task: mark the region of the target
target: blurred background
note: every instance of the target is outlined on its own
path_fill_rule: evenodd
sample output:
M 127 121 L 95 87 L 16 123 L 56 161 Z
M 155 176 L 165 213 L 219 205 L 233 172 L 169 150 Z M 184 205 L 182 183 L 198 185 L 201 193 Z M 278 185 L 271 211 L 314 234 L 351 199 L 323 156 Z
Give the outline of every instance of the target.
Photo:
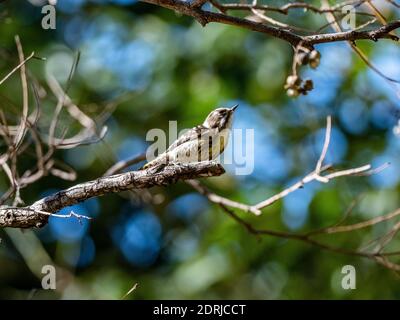
M 325 185 L 314 183 L 266 209 L 260 218 L 239 212 L 240 216 L 256 226 L 298 232 L 316 229 L 338 222 L 354 199 L 359 199 L 348 222 L 354 222 L 378 216 L 400 207 L 400 139 L 392 131 L 399 118 L 400 107 L 396 85 L 390 84 L 365 65 L 345 43 L 320 45 L 321 65 L 315 70 L 303 67 L 301 76 L 313 79 L 315 90 L 294 100 L 286 96 L 283 86 L 291 70 L 292 50 L 286 42 L 235 27 L 212 23 L 203 28 L 191 18 L 177 15 L 172 11 L 130 0 L 57 0 L 57 29 L 44 31 L 41 26 L 41 1 L 5 1 L 0 4 L 0 79 L 19 63 L 14 37 L 19 34 L 26 57 L 31 51 L 47 60 L 31 59 L 26 66 L 33 77 L 45 86 L 47 75 L 53 75 L 75 103 L 96 121 L 105 121 L 108 131 L 104 139 L 98 143 L 57 152 L 57 157 L 77 171 L 75 183 L 48 176 L 20 192 L 27 205 L 50 193 L 101 176 L 113 163 L 143 153 L 149 144 L 145 139 L 147 131 L 153 128 L 168 130 L 168 120 L 177 120 L 179 130 L 200 124 L 209 112 L 218 106 L 239 104 L 233 127 L 255 129 L 254 173 L 244 176 L 234 176 L 234 165 L 226 166 L 227 174 L 204 181 L 212 190 L 229 198 L 248 203 L 256 203 L 278 192 L 313 169 L 322 147 L 327 115 L 333 115 L 334 126 L 327 161 L 342 169 L 370 163 L 376 167 L 390 161 L 391 166 L 377 175 L 339 179 Z M 369 260 L 327 252 L 303 243 L 268 237 L 257 238 L 183 182 L 163 188 L 152 188 L 149 194 L 115 194 L 89 200 L 60 213 L 74 212 L 94 217 L 92 221 L 71 219 L 51 218 L 44 228 L 34 231 L 0 230 L 0 299 L 120 299 L 136 282 L 138 286 L 127 299 L 340 299 L 400 298 L 397 274 Z M 371 42 L 361 41 L 356 44 L 365 51 L 377 68 L 390 77 L 400 79 L 400 48 L 394 41 Z M 0 87 L 0 107 L 14 123 L 18 123 L 22 102 L 20 75 L 16 73 Z M 326 237 L 327 243 L 346 248 L 357 248 L 391 227 L 390 223 L 383 223 L 364 231 Z M 57 290 L 41 290 L 41 267 L 47 263 L 59 266 Z M 325 23 L 324 17 L 296 10 L 287 17 L 304 27 L 315 28 Z M 357 290 L 341 289 L 342 266 L 352 264 L 357 269 Z M 42 103 L 41 127 L 47 128 L 58 99 L 48 92 Z M 68 127 L 71 133 L 81 128 L 64 110 L 61 115 L 58 131 Z M 399 10 L 383 1 L 377 1 L 386 18 L 400 18 Z M 7 190 L 10 182 L 2 171 L 0 178 L 0 194 Z M 72 80 L 67 80 L 79 50 L 80 60 Z M 399 249 L 400 243 L 395 238 L 392 249 Z M 28 165 L 29 159 L 21 159 L 22 165 Z

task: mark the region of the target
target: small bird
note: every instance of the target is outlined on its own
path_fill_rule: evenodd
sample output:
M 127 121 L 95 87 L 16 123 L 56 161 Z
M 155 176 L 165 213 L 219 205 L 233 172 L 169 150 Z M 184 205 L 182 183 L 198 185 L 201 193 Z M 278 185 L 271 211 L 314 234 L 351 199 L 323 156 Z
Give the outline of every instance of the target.
M 231 108 L 218 108 L 210 113 L 202 124 L 194 127 L 183 134 L 169 146 L 167 150 L 154 159 L 143 166 L 142 169 L 147 169 L 161 164 L 174 163 L 187 163 L 213 160 L 222 154 L 228 142 L 230 131 L 232 125 L 234 112 L 239 105 L 236 105 Z

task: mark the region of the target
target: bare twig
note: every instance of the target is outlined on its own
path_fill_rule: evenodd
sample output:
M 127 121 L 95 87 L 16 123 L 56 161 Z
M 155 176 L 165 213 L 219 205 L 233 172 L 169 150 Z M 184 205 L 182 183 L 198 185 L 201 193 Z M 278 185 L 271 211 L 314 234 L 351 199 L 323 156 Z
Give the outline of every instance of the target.
M 0 85 L 1 85 L 14 73 L 20 68 L 28 61 L 34 57 L 35 53 L 33 51 L 29 56 L 22 61 L 12 70 L 2 79 L 0 81 Z
M 300 180 L 289 187 L 274 195 L 254 205 L 249 205 L 233 201 L 213 193 L 196 181 L 194 182 L 188 181 L 187 183 L 189 184 L 200 193 L 207 197 L 211 202 L 233 208 L 239 209 L 245 212 L 249 212 L 258 215 L 262 214 L 261 210 L 271 205 L 295 191 L 302 188 L 307 184 L 313 181 L 317 181 L 327 183 L 331 180 L 339 177 L 348 176 L 366 175 L 375 173 L 377 169 L 381 171 L 382 167 L 372 170 L 369 164 L 359 167 L 337 171 L 324 175 L 321 174 L 331 167 L 331 165 L 323 165 L 330 143 L 331 129 L 331 118 L 330 115 L 327 119 L 327 125 L 324 143 L 321 154 L 314 170 Z M 388 166 L 385 163 L 383 167 Z
M 287 30 L 293 31 L 310 32 L 310 30 L 309 30 L 295 26 L 284 23 L 270 17 L 264 14 L 264 12 L 258 9 L 256 9 L 252 8 L 251 11 L 254 15 L 261 19 L 261 20 L 266 22 L 277 27 L 280 27 Z
M 129 291 L 125 294 L 124 295 L 121 299 L 122 300 L 129 296 L 132 292 L 136 290 L 138 286 L 138 283 L 135 283 Z
M 105 172 L 104 176 L 112 175 L 118 173 L 122 172 L 122 171 L 130 166 L 131 166 L 140 162 L 146 160 L 146 155 L 147 154 L 143 153 L 128 159 L 119 161 L 116 163 Z
M 15 138 L 14 144 L 15 151 L 19 148 L 27 129 L 28 107 L 29 109 L 28 103 L 29 105 L 28 98 L 28 88 L 26 74 L 26 69 L 25 64 L 23 64 L 24 59 L 24 55 L 22 47 L 20 40 L 18 36 L 16 36 L 15 39 L 18 51 L 18 54 L 21 66 L 20 69 L 22 87 L 23 107 L 21 122 L 18 130 L 18 134 Z
M 238 209 L 242 211 L 252 213 L 256 215 L 260 215 L 261 211 L 254 206 L 248 205 L 238 202 L 229 199 L 216 194 L 212 192 L 198 181 L 192 180 L 186 181 L 186 183 L 192 187 L 198 192 L 208 198 L 209 201 L 216 204 Z
M 6 206 L 0 209 L 0 227 L 12 227 L 23 228 L 40 227 L 46 224 L 48 217 L 38 212 L 45 212 L 53 214 L 63 208 L 94 197 L 135 189 L 140 189 L 149 188 L 153 186 L 163 186 L 177 182 L 179 180 L 185 180 L 203 177 L 216 176 L 223 174 L 225 172 L 223 168 L 219 163 L 211 161 L 187 164 L 173 164 L 158 166 L 147 170 L 133 171 L 115 175 L 98 178 L 98 179 L 76 185 L 68 189 L 60 191 L 54 194 L 44 198 L 27 207 L 18 208 Z
M 322 151 L 319 159 L 316 166 L 315 171 L 316 174 L 320 174 L 323 162 L 326 156 L 329 146 L 330 142 L 331 132 L 332 123 L 331 116 L 328 116 L 327 118 L 327 122 L 325 138 Z
M 319 248 L 323 250 L 345 255 L 356 256 L 370 259 L 376 261 L 388 269 L 398 271 L 400 270 L 400 264 L 389 261 L 389 257 L 400 256 L 400 252 L 367 252 L 359 250 L 338 247 L 329 245 L 313 238 L 315 236 L 324 232 L 313 233 L 311 232 L 303 234 L 267 229 L 258 229 L 238 216 L 233 210 L 231 210 L 223 204 L 219 204 L 223 211 L 240 224 L 250 233 L 256 236 L 269 236 L 279 238 L 299 241 Z M 366 224 L 363 228 L 374 224 Z M 378 223 L 385 220 L 375 221 L 375 223 Z M 396 215 L 392 214 L 392 218 L 398 215 L 398 212 Z M 354 225 L 351 227 L 361 227 L 358 225 Z M 350 229 L 351 231 L 356 229 Z
M 393 21 L 384 26 L 367 31 L 352 30 L 344 32 L 340 32 L 323 34 L 317 34 L 301 36 L 294 33 L 281 27 L 275 27 L 266 25 L 245 19 L 233 16 L 223 13 L 228 9 L 236 8 L 240 5 L 232 5 L 228 8 L 224 5 L 218 4 L 215 0 L 211 1 L 215 6 L 215 3 L 222 13 L 207 11 L 197 7 L 193 7 L 189 2 L 181 0 L 143 0 L 141 1 L 153 4 L 173 10 L 185 15 L 191 16 L 198 20 L 203 26 L 210 22 L 214 22 L 237 26 L 266 34 L 283 40 L 288 42 L 295 47 L 299 44 L 310 47 L 316 44 L 330 42 L 344 41 L 369 40 L 377 41 L 379 39 L 386 39 L 398 40 L 398 37 L 389 34 L 394 30 L 400 28 L 400 20 Z M 274 10 L 270 7 L 258 7 L 242 5 L 241 8 L 252 9 L 270 10 L 285 13 L 285 10 Z M 311 6 L 309 9 L 323 13 L 333 13 L 337 8 L 318 9 Z M 296 3 L 296 5 L 306 7 L 307 5 L 303 3 Z
M 398 8 L 400 8 L 400 4 L 396 3 L 396 1 L 394 0 L 385 0 L 390 3 L 394 6 Z
M 387 81 L 388 81 L 395 91 L 396 89 L 391 82 L 399 83 L 399 80 L 392 78 L 387 76 L 382 72 L 374 65 L 370 62 L 366 54 L 359 48 L 355 45 L 355 41 L 351 39 L 348 39 L 348 44 L 352 49 L 362 60 L 368 67 L 376 73 Z M 325 14 L 327 21 L 331 23 L 332 27 L 337 33 L 342 32 L 342 29 L 335 16 L 333 13 L 328 12 Z M 387 34 L 395 40 L 398 40 L 398 37 L 392 32 L 394 29 L 388 31 Z M 321 0 L 324 8 L 330 8 L 329 2 L 325 0 Z M 385 25 L 380 28 L 386 30 L 388 25 L 385 21 Z M 377 41 L 377 38 L 372 38 L 372 40 Z
M 279 7 L 270 6 L 270 5 L 259 4 L 251 3 L 253 4 L 241 3 L 220 3 L 216 1 L 213 1 L 213 5 L 215 5 L 218 9 L 222 9 L 223 11 L 232 10 L 246 10 L 257 9 L 265 11 L 276 12 L 282 14 L 287 15 L 291 9 L 299 9 L 308 10 L 317 13 L 322 14 L 328 12 L 342 13 L 341 8 L 346 5 L 351 4 L 355 6 L 355 7 L 364 2 L 366 0 L 360 0 L 356 1 L 345 1 L 331 8 L 321 8 L 308 3 L 300 2 L 294 2 L 288 3 Z M 359 14 L 363 14 L 363 12 L 359 12 Z

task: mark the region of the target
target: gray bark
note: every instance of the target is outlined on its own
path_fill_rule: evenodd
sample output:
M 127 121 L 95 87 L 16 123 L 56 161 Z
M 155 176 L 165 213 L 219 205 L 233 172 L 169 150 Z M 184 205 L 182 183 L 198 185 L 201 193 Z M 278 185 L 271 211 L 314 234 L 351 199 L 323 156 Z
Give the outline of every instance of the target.
M 197 163 L 161 165 L 147 170 L 132 171 L 124 173 L 109 176 L 101 177 L 95 180 L 82 183 L 58 192 L 37 201 L 31 205 L 26 207 L 14 207 L 6 206 L 0 207 L 0 227 L 26 228 L 41 227 L 47 224 L 49 216 L 64 208 L 94 197 L 101 196 L 107 194 L 120 192 L 133 189 L 144 189 L 156 186 L 164 186 L 175 183 L 179 180 L 183 180 L 194 179 L 202 177 L 219 176 L 225 172 L 222 166 L 218 163 L 214 161 Z

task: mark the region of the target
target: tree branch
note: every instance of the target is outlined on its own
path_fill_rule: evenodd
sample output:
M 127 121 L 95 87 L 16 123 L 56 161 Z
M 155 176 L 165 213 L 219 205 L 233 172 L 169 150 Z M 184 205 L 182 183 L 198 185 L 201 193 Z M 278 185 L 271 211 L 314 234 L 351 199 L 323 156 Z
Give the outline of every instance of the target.
M 0 207 L 0 227 L 28 228 L 44 226 L 47 222 L 50 215 L 64 208 L 86 200 L 90 198 L 112 193 L 116 193 L 133 189 L 146 189 L 155 186 L 163 186 L 175 183 L 179 180 L 183 180 L 222 175 L 225 171 L 221 165 L 215 161 L 183 164 L 173 164 L 158 166 L 147 170 L 133 171 L 115 175 L 102 177 L 91 181 L 82 183 L 65 190 L 60 191 L 44 198 L 27 207 L 10 207 L 6 206 Z
M 200 8 L 207 2 L 209 1 L 207 0 L 194 0 L 191 2 L 191 6 L 195 8 Z
M 332 122 L 330 116 L 328 116 L 324 143 L 321 154 L 314 170 L 305 176 L 300 180 L 287 188 L 276 194 L 254 205 L 249 205 L 231 200 L 218 195 L 210 191 L 204 186 L 197 181 L 187 181 L 186 183 L 193 187 L 198 192 L 208 198 L 209 201 L 223 206 L 237 209 L 257 215 L 261 215 L 264 208 L 268 207 L 287 196 L 291 193 L 302 188 L 307 184 L 313 181 L 318 181 L 323 183 L 327 183 L 336 178 L 345 176 L 368 175 L 374 174 L 386 168 L 389 165 L 386 163 L 379 167 L 371 170 L 371 165 L 367 164 L 360 167 L 353 168 L 336 171 L 323 175 L 321 175 L 333 166 L 329 165 L 323 165 L 329 146 L 330 142 Z
M 123 160 L 119 161 L 112 166 L 105 172 L 104 176 L 112 175 L 115 174 L 119 173 L 125 169 L 130 166 L 138 163 L 142 161 L 146 160 L 146 153 L 143 153 L 126 160 Z
M 195 18 L 200 24 L 204 26 L 208 23 L 212 22 L 216 22 L 231 25 L 239 26 L 251 30 L 263 33 L 286 41 L 296 46 L 303 38 L 289 31 L 259 23 L 253 21 L 224 14 L 207 11 L 205 11 L 200 8 L 191 6 L 190 3 L 180 0 L 141 0 L 141 1 L 167 8 Z
M 300 9 L 312 11 L 316 13 L 322 14 L 328 12 L 333 12 L 340 13 L 342 12 L 341 8 L 344 6 L 350 4 L 347 2 L 342 3 L 330 8 L 320 8 L 316 6 L 302 2 L 291 2 L 278 7 L 277 5 L 276 7 L 262 4 L 236 3 L 228 3 L 224 4 L 220 3 L 215 3 L 217 8 L 224 10 L 244 10 L 257 9 L 265 11 L 276 12 L 285 15 L 287 15 L 291 9 Z M 354 1 L 353 5 L 355 6 L 365 1 L 366 0 L 357 0 L 359 1 Z M 214 0 L 212 2 L 214 5 Z
M 344 232 L 350 232 L 354 230 L 366 228 L 384 221 L 389 220 L 399 215 L 400 211 L 399 209 L 379 219 L 372 219 L 364 222 L 351 225 L 341 226 L 330 228 L 324 228 L 314 232 L 304 233 L 295 233 L 269 229 L 258 229 L 251 224 L 241 218 L 232 210 L 221 203 L 219 205 L 223 210 L 227 214 L 246 229 L 250 233 L 256 236 L 270 236 L 272 237 L 299 241 L 319 248 L 323 250 L 345 255 L 356 256 L 370 259 L 375 261 L 384 266 L 385 268 L 396 271 L 400 271 L 400 264 L 389 261 L 389 257 L 398 257 L 400 252 L 396 251 L 390 252 L 375 251 L 369 252 L 364 250 L 344 248 L 331 245 L 314 239 L 314 236 L 331 233 Z M 391 235 L 395 234 L 392 230 Z M 398 229 L 395 230 L 397 233 Z
M 351 30 L 343 32 L 328 33 L 324 34 L 305 36 L 303 38 L 305 44 L 313 45 L 321 43 L 333 42 L 342 41 L 352 41 L 365 39 L 366 40 L 371 40 L 376 41 L 379 39 L 391 39 L 397 41 L 400 39 L 396 36 L 390 34 L 390 32 L 399 28 L 400 28 L 400 20 L 396 20 L 384 26 L 382 26 L 374 30 L 366 31 L 359 31 Z
M 223 13 L 219 13 L 203 10 L 198 6 L 192 5 L 189 1 L 177 0 L 142 0 L 140 1 L 167 8 L 188 16 L 194 17 L 198 22 L 204 26 L 208 23 L 213 22 L 237 26 L 259 32 L 284 40 L 294 46 L 301 45 L 311 47 L 316 44 L 329 42 L 348 41 L 353 41 L 365 39 L 375 41 L 386 38 L 398 41 L 399 37 L 389 34 L 394 30 L 400 28 L 400 20 L 397 20 L 373 30 L 367 31 L 349 30 L 351 31 L 302 36 L 294 33 L 281 27 L 274 27 L 263 23 L 257 22 L 244 18 L 240 18 Z M 237 7 L 245 9 L 256 9 L 261 7 L 246 5 L 226 4 L 222 5 L 213 1 L 218 6 L 221 11 L 225 11 L 225 9 L 232 9 Z M 319 12 L 333 12 L 337 8 L 328 10 L 313 8 Z M 285 13 L 289 8 L 277 9 L 278 12 Z M 301 7 L 308 7 L 301 4 Z M 202 0 L 198 3 L 204 3 Z

